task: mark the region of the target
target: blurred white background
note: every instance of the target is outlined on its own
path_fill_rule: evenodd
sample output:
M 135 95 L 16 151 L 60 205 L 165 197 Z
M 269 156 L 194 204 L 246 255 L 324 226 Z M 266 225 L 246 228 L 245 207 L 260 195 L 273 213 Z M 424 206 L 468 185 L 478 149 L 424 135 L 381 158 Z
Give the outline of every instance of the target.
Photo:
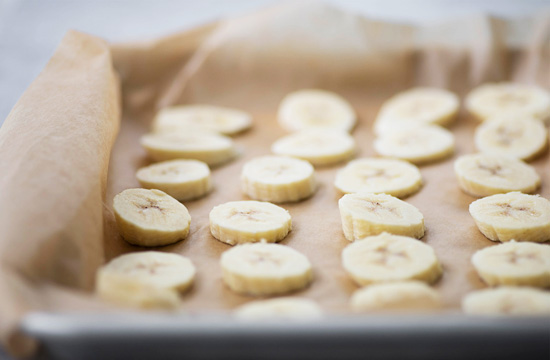
M 248 12 L 279 2 L 273 0 L 91 0 L 0 0 L 0 125 L 19 97 L 41 70 L 68 29 L 75 29 L 97 35 L 111 41 L 139 40 L 160 36 L 226 17 Z M 530 15 L 550 6 L 549 0 L 342 0 L 324 0 L 342 8 L 361 13 L 369 17 L 398 22 L 431 23 L 475 13 L 487 13 L 505 17 Z

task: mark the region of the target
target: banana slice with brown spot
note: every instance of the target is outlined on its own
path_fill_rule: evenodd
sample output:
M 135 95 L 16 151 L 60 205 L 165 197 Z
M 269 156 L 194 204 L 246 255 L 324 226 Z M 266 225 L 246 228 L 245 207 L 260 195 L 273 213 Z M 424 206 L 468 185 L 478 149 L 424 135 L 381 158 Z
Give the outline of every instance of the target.
M 398 235 L 402 235 L 420 238 L 424 236 L 424 218 L 420 211 L 414 206 L 396 198 L 386 194 L 360 193 L 344 195 L 339 201 L 339 206 L 344 234 L 347 240 L 354 241 L 362 239 L 367 236 L 376 235 L 386 232 Z
M 291 217 L 287 210 L 273 204 L 267 202 L 251 201 L 233 201 L 214 207 L 210 213 L 210 230 L 212 235 L 220 241 L 232 245 L 253 242 L 258 242 L 262 240 L 269 242 L 278 242 L 285 238 L 291 229 Z
M 186 238 L 189 232 L 191 217 L 185 206 L 167 194 L 159 190 L 135 189 L 128 189 L 116 195 L 113 201 L 113 208 L 120 235 L 130 244 L 142 246 L 161 246 L 171 244 Z
M 353 311 L 358 312 L 399 311 L 412 311 L 433 310 L 441 307 L 441 299 L 439 293 L 431 288 L 423 282 L 417 281 L 405 281 L 398 282 L 375 284 L 362 288 L 354 292 L 351 299 L 351 306 Z
M 445 126 L 451 123 L 456 117 L 459 107 L 459 98 L 453 93 L 443 89 L 434 88 L 418 87 L 399 93 L 388 100 L 383 104 L 374 124 L 374 129 L 376 134 L 380 135 L 386 132 L 405 127 L 409 128 L 427 125 L 438 125 Z
M 212 185 L 209 166 L 204 163 L 196 160 L 172 160 L 150 165 L 139 169 L 136 176 L 142 187 L 150 189 L 158 189 L 165 192 L 179 201 L 185 201 L 195 199 L 204 196 L 212 189 Z
M 347 131 L 351 131 L 356 123 L 356 115 L 350 104 L 343 98 L 337 94 L 327 91 L 315 89 L 304 89 L 289 94 L 284 98 L 279 107 L 278 114 L 278 119 L 279 123 L 285 130 L 293 132 L 308 129 L 323 129 Z
M 463 298 L 462 305 L 463 311 L 468 314 L 479 315 L 541 315 L 545 314 L 550 315 L 550 293 L 537 289 L 525 287 L 514 287 L 505 286 L 494 289 L 486 289 L 473 292 L 468 294 Z
M 293 297 L 285 297 L 281 298 L 256 301 L 250 302 L 238 308 L 235 312 L 236 317 L 245 320 L 258 320 L 273 319 L 296 320 L 307 320 L 318 319 L 322 317 L 323 313 L 321 309 L 317 303 L 308 299 Z
M 233 142 L 230 138 L 212 132 L 196 131 L 188 131 L 186 132 L 152 133 L 144 135 L 141 139 L 141 143 L 147 152 L 150 158 L 156 161 L 162 161 L 178 159 L 193 159 L 201 161 L 211 166 L 218 165 L 227 162 L 235 157 L 238 153 Z
M 416 280 L 433 283 L 442 275 L 442 268 L 433 249 L 429 246 L 413 238 L 383 233 L 376 236 L 367 237 L 360 241 L 356 241 L 345 248 L 342 253 L 342 262 L 344 268 L 357 284 L 362 286 L 375 283 Z
M 409 128 L 402 128 L 392 131 L 385 132 L 378 138 L 373 143 L 376 152 L 383 156 L 396 158 L 408 161 L 417 164 L 421 164 L 438 161 L 447 158 L 453 154 L 455 145 L 454 137 L 451 132 L 441 127 L 434 125 L 426 125 L 424 126 Z
M 251 116 L 245 112 L 238 110 L 224 107 L 198 104 L 168 107 L 160 110 L 153 123 L 153 131 L 167 133 L 176 132 L 184 132 L 190 129 L 201 129 L 207 131 L 212 131 L 227 135 L 233 135 L 244 131 L 250 128 L 252 124 Z
M 180 255 L 153 251 L 144 252 L 122 255 L 112 260 L 106 265 L 100 268 L 97 273 L 96 284 L 96 291 L 102 299 L 123 305 L 142 308 L 174 308 L 180 305 L 179 293 L 186 291 L 192 284 L 195 276 L 195 267 L 189 259 Z
M 470 204 L 469 209 L 471 215 L 474 219 L 479 230 L 488 238 L 493 241 L 508 241 L 512 240 L 521 241 L 543 242 L 550 240 L 550 201 L 537 195 L 529 195 L 518 192 L 512 192 L 505 194 L 499 194 L 486 197 L 475 201 Z
M 306 161 L 284 156 L 263 156 L 252 159 L 244 165 L 241 176 L 242 191 L 252 199 L 279 203 L 286 202 L 294 202 L 302 200 L 311 196 L 314 192 L 316 188 L 316 184 L 313 166 Z
M 480 154 L 470 154 L 459 157 L 455 162 L 454 169 L 459 185 L 463 191 L 471 195 L 480 197 L 515 191 L 530 193 L 534 192 L 540 185 L 541 180 L 535 169 L 522 161 L 521 160 L 500 155 Z
M 491 286 L 499 286 L 503 285 L 520 286 L 550 287 L 550 246 L 533 243 L 520 243 L 513 241 L 507 243 L 491 246 L 478 251 L 472 256 L 472 263 L 481 279 Z
M 270 243 L 249 243 L 236 246 L 224 252 L 221 258 L 221 264 L 223 281 L 229 288 L 237 293 L 258 296 L 282 294 L 303 289 L 310 284 L 313 278 L 312 266 L 306 256 L 291 248 L 283 245 Z
M 546 151 L 548 143 L 548 131 L 541 121 L 530 118 L 507 115 L 491 118 L 479 126 L 475 132 L 475 144 L 478 150 L 483 153 L 511 157 L 528 161 L 537 157 Z
M 396 159 L 366 158 L 350 161 L 343 169 L 338 171 L 335 181 L 335 187 L 340 191 L 344 193 L 370 192 L 373 193 L 385 193 L 397 197 L 402 198 L 412 194 L 419 190 L 422 185 L 422 178 L 420 172 L 417 167 L 405 161 Z
M 336 130 L 315 129 L 311 130 L 304 130 L 293 133 L 278 140 L 271 147 L 273 153 L 279 155 L 296 157 L 307 161 L 316 166 L 323 166 L 332 165 L 349 159 L 354 155 L 356 148 L 354 139 L 346 132 Z
M 540 120 L 547 121 L 550 119 L 550 92 L 536 86 L 503 82 L 501 83 L 491 83 L 482 85 L 472 90 L 467 96 L 465 100 L 465 104 L 468 111 L 482 121 L 495 116 L 499 116 L 505 114 L 516 114 L 522 116 L 534 117 Z

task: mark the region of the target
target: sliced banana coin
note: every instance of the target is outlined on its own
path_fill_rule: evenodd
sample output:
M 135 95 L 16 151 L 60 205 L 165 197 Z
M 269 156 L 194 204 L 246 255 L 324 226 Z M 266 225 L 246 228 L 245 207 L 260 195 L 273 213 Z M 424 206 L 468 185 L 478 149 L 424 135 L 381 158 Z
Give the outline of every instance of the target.
M 336 130 L 351 131 L 356 123 L 356 115 L 350 104 L 342 97 L 334 93 L 321 90 L 309 89 L 305 89 L 288 94 L 280 104 L 278 112 L 278 119 L 279 123 L 285 130 L 293 132 L 306 129 L 317 128 L 322 128 Z
M 253 199 L 257 200 L 274 202 L 278 203 L 285 202 L 296 202 L 311 196 L 314 192 L 316 188 L 316 183 L 314 175 L 314 167 L 308 162 L 303 160 L 282 156 L 263 156 L 252 159 L 244 165 L 241 177 L 241 183 L 243 192 Z
M 174 243 L 187 237 L 189 230 L 191 218 L 186 207 L 175 199 L 160 190 L 136 189 L 127 189 L 116 195 L 113 201 L 113 208 L 120 235 L 130 244 L 142 246 L 161 246 Z
M 345 193 L 367 192 L 376 193 L 385 193 L 393 196 L 402 198 L 412 194 L 419 190 L 422 185 L 422 178 L 420 172 L 417 167 L 405 161 L 396 159 L 368 158 L 362 158 L 350 162 L 342 169 L 337 172 L 335 182 L 335 186 L 340 192 Z
M 509 83 L 491 83 L 480 86 L 471 91 L 467 96 L 465 100 L 465 104 L 468 111 L 474 115 L 480 120 L 483 121 L 496 115 L 509 114 L 513 113 L 518 115 L 531 116 L 541 120 L 548 120 L 550 113 L 550 93 L 539 87 L 528 85 Z
M 535 315 L 550 314 L 550 293 L 537 289 L 525 287 L 509 287 L 505 286 L 494 289 L 486 289 L 477 291 L 470 293 L 463 298 L 462 305 L 463 311 L 468 314 L 483 315 Z
M 184 201 L 198 198 L 207 194 L 212 188 L 210 172 L 208 165 L 200 161 L 194 160 L 171 160 L 147 166 L 138 170 L 136 176 L 142 187 L 149 189 L 158 189 L 165 192 L 179 201 Z
M 373 284 L 355 291 L 351 299 L 351 308 L 356 312 L 392 311 L 401 310 L 431 310 L 439 308 L 441 304 L 440 294 L 421 281 L 405 281 L 400 282 Z
M 388 100 L 383 104 L 375 122 L 374 127 L 375 133 L 379 135 L 387 131 L 393 131 L 400 128 L 407 127 L 414 127 L 433 124 L 445 126 L 452 122 L 456 117 L 459 107 L 459 98 L 453 93 L 444 89 L 420 87 L 415 88 L 399 93 Z
M 375 283 L 416 280 L 432 283 L 442 275 L 442 268 L 433 249 L 429 246 L 413 238 L 383 233 L 376 236 L 368 237 L 347 246 L 342 253 L 342 259 L 343 267 L 358 285 L 362 286 Z
M 179 292 L 184 292 L 192 285 L 195 275 L 195 268 L 188 258 L 176 254 L 150 251 L 119 256 L 98 270 L 96 281 L 96 291 L 101 298 L 123 305 L 144 308 L 173 308 L 179 305 Z
M 501 155 L 479 154 L 470 154 L 459 157 L 455 162 L 454 167 L 455 172 L 460 188 L 465 192 L 471 195 L 480 197 L 509 192 L 514 191 L 518 191 L 526 193 L 533 193 L 540 185 L 541 179 L 533 167 L 520 160 Z
M 393 157 L 409 161 L 415 164 L 421 164 L 440 160 L 448 157 L 452 155 L 454 151 L 454 138 L 451 132 L 438 126 L 432 125 L 427 125 L 419 127 L 402 129 L 384 133 L 374 141 L 374 147 L 376 152 L 382 156 Z
M 208 105 L 184 105 L 180 106 L 168 107 L 161 110 L 157 115 L 153 123 L 153 130 L 157 132 L 176 132 L 184 130 L 190 127 L 196 127 L 228 135 L 236 134 L 244 131 L 250 128 L 252 124 L 251 116 L 247 113 L 239 110 L 216 106 Z
M 190 131 L 185 133 L 180 132 L 164 133 L 152 133 L 144 135 L 141 139 L 141 143 L 151 158 L 156 161 L 161 161 L 179 159 L 193 159 L 202 161 L 210 165 L 218 165 L 226 162 L 232 159 L 237 155 L 237 151 L 232 140 L 227 137 L 213 133 L 205 132 Z
M 339 201 L 339 206 L 343 229 L 344 234 L 347 240 L 354 241 L 362 239 L 367 236 L 376 235 L 386 232 L 398 235 L 402 235 L 420 238 L 424 236 L 424 218 L 420 211 L 414 206 L 396 198 L 386 194 L 360 193 L 344 195 Z
M 232 245 L 250 242 L 258 242 L 262 240 L 269 242 L 278 242 L 285 238 L 291 229 L 291 217 L 287 210 L 268 202 L 250 201 L 233 201 L 214 207 L 210 213 L 210 230 L 212 235 L 220 241 Z
M 493 195 L 475 201 L 470 204 L 469 209 L 471 215 L 474 219 L 479 230 L 488 238 L 493 241 L 508 241 L 512 240 L 521 241 L 542 242 L 550 240 L 550 201 L 537 195 L 529 195 L 518 192 L 509 192 L 511 193 Z
M 548 136 L 548 132 L 541 121 L 524 117 L 518 118 L 515 116 L 502 116 L 493 118 L 478 126 L 475 132 L 475 144 L 478 150 L 483 153 L 512 157 L 528 161 L 533 159 L 545 152 L 547 148 Z
M 354 155 L 356 148 L 354 139 L 346 132 L 337 130 L 315 129 L 313 130 L 304 130 L 290 134 L 278 140 L 272 145 L 271 149 L 274 154 L 296 157 L 307 161 L 316 166 L 330 165 L 347 160 Z
M 323 313 L 320 307 L 314 301 L 306 299 L 294 297 L 285 297 L 281 298 L 255 301 L 248 303 L 240 307 L 234 312 L 239 319 L 252 320 L 276 319 L 293 320 L 298 320 L 317 319 L 322 317 Z
M 236 246 L 224 252 L 221 258 L 222 277 L 226 285 L 232 290 L 238 293 L 257 296 L 282 294 L 302 289 L 309 285 L 313 278 L 312 266 L 306 256 L 291 248 L 283 245 L 270 243 L 249 243 Z
M 472 256 L 472 263 L 481 279 L 491 286 L 509 285 L 518 286 L 550 287 L 550 247 L 542 244 L 530 243 L 520 243 L 512 241 L 507 243 L 491 246 L 478 251 Z

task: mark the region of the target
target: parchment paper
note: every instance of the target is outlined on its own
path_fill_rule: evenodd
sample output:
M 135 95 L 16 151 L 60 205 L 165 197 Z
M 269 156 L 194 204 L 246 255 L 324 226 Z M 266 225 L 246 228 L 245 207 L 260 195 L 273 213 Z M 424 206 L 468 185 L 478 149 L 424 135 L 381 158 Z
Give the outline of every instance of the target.
M 214 205 L 229 201 L 247 199 L 240 191 L 239 176 L 243 163 L 256 156 L 270 153 L 270 144 L 285 133 L 276 123 L 277 105 L 287 92 L 302 88 L 313 87 L 336 91 L 350 101 L 360 117 L 353 135 L 360 148 L 358 157 L 373 156 L 371 124 L 382 102 L 396 92 L 418 85 L 443 86 L 463 96 L 469 89 L 486 81 L 508 80 L 536 84 L 550 89 L 550 11 L 530 19 L 507 21 L 485 16 L 474 16 L 431 27 L 420 27 L 380 22 L 349 14 L 319 3 L 295 2 L 146 43 L 107 46 L 102 40 L 76 32 L 69 32 L 47 66 L 18 102 L 0 130 L 0 338 L 16 354 L 30 353 L 34 344 L 17 333 L 17 323 L 30 310 L 111 311 L 112 307 L 93 298 L 94 271 L 104 262 L 124 252 L 145 250 L 125 243 L 117 233 L 111 206 L 114 195 L 127 188 L 139 187 L 134 171 L 150 162 L 139 143 L 157 109 L 171 104 L 202 103 L 229 106 L 249 111 L 254 117 L 253 129 L 233 138 L 244 154 L 233 162 L 213 169 L 214 192 L 200 200 L 185 203 L 192 217 L 191 233 L 186 240 L 157 250 L 175 252 L 192 258 L 199 273 L 192 291 L 182 296 L 182 308 L 195 313 L 228 311 L 252 299 L 234 294 L 223 285 L 218 259 L 230 247 L 217 241 L 209 234 L 208 215 Z M 479 233 L 467 210 L 474 198 L 459 191 L 453 170 L 453 160 L 459 155 L 474 152 L 473 131 L 477 123 L 464 112 L 451 128 L 458 142 L 455 157 L 420 168 L 425 184 L 421 191 L 406 199 L 423 213 L 428 231 L 422 240 L 434 248 L 444 267 L 444 277 L 434 286 L 441 292 L 447 312 L 457 312 L 464 293 L 484 287 L 468 260 L 476 250 L 494 244 Z M 316 278 L 310 287 L 293 295 L 315 299 L 329 313 L 347 313 L 350 294 L 357 288 L 341 268 L 340 252 L 348 243 L 343 236 L 337 204 L 340 195 L 333 187 L 335 172 L 342 166 L 316 169 L 320 187 L 313 197 L 300 203 L 282 205 L 292 214 L 293 230 L 282 243 L 301 251 L 312 261 Z M 550 198 L 550 167 L 548 154 L 532 162 L 544 181 L 538 194 Z

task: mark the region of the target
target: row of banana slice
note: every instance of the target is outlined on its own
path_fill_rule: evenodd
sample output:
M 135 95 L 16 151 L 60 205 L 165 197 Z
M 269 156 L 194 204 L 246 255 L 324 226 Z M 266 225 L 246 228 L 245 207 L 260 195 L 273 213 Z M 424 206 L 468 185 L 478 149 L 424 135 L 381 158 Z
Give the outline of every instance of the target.
M 312 279 L 311 266 L 304 256 L 287 247 L 275 244 L 258 243 L 239 246 L 226 252 L 222 258 L 222 267 L 224 275 L 224 280 L 228 286 L 237 292 L 259 295 L 284 293 L 307 286 Z M 243 190 L 252 198 L 277 202 L 296 201 L 310 196 L 315 188 L 312 165 L 303 162 L 299 163 L 287 158 L 275 157 L 252 160 L 243 170 Z M 353 155 L 355 146 L 353 139 L 343 131 L 324 131 L 316 129 L 312 130 L 306 125 L 290 130 L 302 130 L 278 141 L 272 146 L 272 151 L 277 154 L 293 156 L 308 160 L 317 165 L 331 164 L 345 160 Z M 421 163 L 445 157 L 452 153 L 453 141 L 444 130 L 436 127 L 423 126 L 418 136 L 410 130 L 403 131 L 401 137 L 395 135 L 393 131 L 391 137 L 378 139 L 375 145 L 379 153 L 408 160 L 412 162 Z M 260 206 L 256 206 L 251 209 L 240 210 L 238 204 L 225 204 L 213 209 L 210 216 L 212 234 L 220 240 L 231 244 L 251 241 L 248 233 L 241 239 L 241 232 L 232 228 L 232 224 L 224 228 L 217 223 L 217 219 L 226 220 L 230 218 L 235 222 L 243 221 L 254 222 L 263 221 L 262 216 L 267 216 L 267 222 L 274 219 L 277 225 L 274 229 L 268 229 L 266 234 L 269 241 L 278 241 L 285 237 L 291 226 L 290 217 L 286 211 L 272 204 L 256 202 L 249 202 Z M 364 305 L 385 296 L 389 299 L 398 299 L 405 301 L 414 299 L 420 295 L 420 303 L 436 304 L 437 295 L 423 284 L 410 280 L 417 279 L 432 282 L 440 276 L 441 268 L 434 255 L 434 261 L 428 263 L 432 266 L 420 275 L 407 276 L 407 266 L 399 266 L 405 269 L 405 277 L 391 280 L 407 281 L 403 283 L 394 282 L 387 284 L 378 285 L 359 290 L 354 296 L 352 302 L 354 308 L 390 308 L 396 304 L 391 302 L 384 305 L 379 301 L 374 301 L 374 305 Z M 143 137 L 142 142 L 152 157 L 158 160 L 186 157 L 197 159 L 202 159 L 212 166 L 226 161 L 234 156 L 237 152 L 232 149 L 229 156 L 227 141 L 224 146 L 221 140 L 227 140 L 217 135 L 218 144 L 208 141 L 215 138 L 205 129 L 197 128 L 185 143 L 197 144 L 190 155 L 173 154 L 174 150 L 170 144 L 172 135 L 177 132 L 177 120 L 172 123 L 172 130 L 164 131 L 169 128 L 167 120 L 165 130 L 158 131 L 159 136 Z M 412 235 L 417 238 L 422 237 L 424 230 L 422 214 L 411 205 L 401 202 L 397 208 L 403 207 L 407 209 L 402 212 L 386 208 L 386 202 L 379 199 L 374 200 L 370 199 L 371 212 L 378 216 L 384 212 L 392 214 L 405 214 L 403 224 L 396 224 L 389 221 L 390 224 L 364 224 L 353 219 L 347 221 L 348 225 L 344 222 L 344 217 L 353 218 L 349 213 L 344 215 L 348 207 L 353 208 L 354 199 L 350 196 L 346 199 L 342 198 L 340 205 L 346 238 L 356 240 L 372 233 L 372 228 L 378 229 L 379 236 L 384 238 L 383 243 L 396 236 L 383 233 L 386 229 L 395 233 L 399 227 L 405 235 Z M 211 188 L 210 180 L 204 180 L 209 167 L 199 161 L 195 161 L 198 175 L 195 183 L 190 185 L 188 189 L 169 189 L 175 186 L 169 180 L 166 190 L 181 200 L 186 200 L 201 196 L 208 192 Z M 296 93 L 284 100 L 280 110 L 280 122 L 290 129 L 297 122 L 287 120 L 292 117 L 293 111 L 300 118 L 300 112 L 308 114 L 311 110 L 300 110 L 300 106 L 294 111 L 285 110 L 286 102 L 300 104 L 300 99 L 309 96 L 313 104 L 321 96 L 326 96 L 330 99 L 331 94 L 311 93 Z M 301 270 L 294 273 L 290 272 L 286 278 L 276 280 L 271 283 L 265 279 L 256 277 L 250 278 L 250 273 L 264 272 L 268 274 L 276 272 L 279 265 L 284 264 L 286 258 L 293 258 L 292 264 Z M 159 217 L 158 211 L 162 212 L 162 201 L 170 197 L 160 191 L 150 190 L 157 196 L 163 198 L 152 201 L 148 198 L 145 203 L 134 202 L 141 210 L 141 216 L 148 217 L 154 219 Z M 408 257 L 407 252 L 388 250 L 387 244 L 374 250 L 375 258 L 375 263 L 385 265 L 395 257 L 399 259 Z M 409 184 L 401 186 L 393 195 L 404 197 L 416 191 L 421 185 L 421 178 L 417 168 L 405 162 L 401 162 L 411 173 L 415 171 L 414 181 Z M 336 113 L 332 112 L 330 105 L 320 113 L 333 114 L 326 118 L 339 119 L 338 112 L 349 113 L 347 124 L 339 130 L 351 130 L 355 121 L 351 107 L 341 106 L 336 106 Z M 344 265 L 352 277 L 360 284 L 378 283 L 377 280 L 361 278 L 362 268 L 354 269 L 353 256 L 346 258 L 343 253 Z M 268 308 L 293 309 L 295 300 L 305 307 L 303 299 L 290 299 L 269 300 Z M 396 166 L 392 164 L 385 170 L 376 169 L 367 175 L 361 174 L 364 178 L 384 178 L 391 180 L 398 178 L 384 172 L 393 170 Z M 158 183 L 147 178 L 149 169 L 141 169 L 138 178 L 144 187 L 159 188 Z M 184 238 L 189 230 L 190 217 L 187 213 L 180 217 L 186 220 L 176 229 L 178 238 Z M 163 164 L 152 165 L 170 180 L 170 174 L 179 171 L 170 168 L 171 164 Z M 125 238 L 135 236 L 136 232 L 135 224 L 130 221 L 121 227 L 127 227 L 127 232 L 121 231 Z M 384 153 L 384 147 L 394 152 L 396 148 L 394 142 L 402 146 L 402 156 L 398 153 Z M 342 190 L 346 185 L 345 176 L 341 176 L 340 182 L 345 184 L 337 187 L 344 193 L 353 193 L 361 190 L 351 191 Z M 168 244 L 176 239 L 161 232 L 160 238 L 167 238 Z M 415 150 L 414 146 L 423 143 L 428 150 Z M 368 160 L 372 162 L 381 161 L 400 161 L 398 160 L 372 159 L 363 159 L 356 161 Z M 441 146 L 444 141 L 431 141 L 432 138 L 442 139 L 447 136 L 446 146 Z M 423 245 L 434 253 L 428 246 L 415 240 L 404 238 L 418 245 Z M 185 285 L 171 289 L 180 290 L 187 288 L 190 280 L 186 280 Z M 250 304 L 250 308 L 255 309 L 262 308 L 263 304 Z M 250 125 L 244 125 L 238 130 L 228 130 L 227 133 L 238 132 Z M 194 135 L 211 136 L 206 140 L 202 138 L 197 140 Z M 388 195 L 391 204 L 401 201 Z M 295 179 L 288 179 L 288 172 L 290 168 L 290 174 L 295 173 Z M 421 220 L 409 221 L 414 218 L 413 214 L 420 215 Z M 507 134 L 505 130 L 499 128 L 494 132 Z M 157 245 L 150 244 L 146 240 L 140 243 L 146 246 Z M 215 148 L 222 149 L 216 153 L 209 152 Z M 178 139 L 173 138 L 175 144 L 181 145 Z M 117 216 L 120 224 L 128 219 L 121 219 Z M 344 254 L 354 253 L 346 248 Z M 310 107 L 315 112 L 318 107 L 314 105 Z M 153 273 L 157 271 L 154 265 L 152 270 L 147 270 Z M 320 153 L 319 149 L 326 149 L 325 153 Z M 152 264 L 162 264 L 162 261 L 156 261 Z M 351 162 L 345 170 L 353 167 Z M 243 270 L 243 264 L 250 267 Z M 113 286 L 119 290 L 125 287 Z M 165 300 L 169 298 L 173 300 L 175 296 L 169 296 Z M 410 177 L 403 176 L 401 181 Z M 174 213 L 183 212 L 179 210 L 174 210 Z M 234 115 L 243 118 L 243 114 Z M 192 127 L 186 126 L 186 132 Z M 412 294 L 410 299 L 405 294 Z M 312 313 L 319 313 L 317 308 Z M 521 158 L 528 158 L 534 155 L 530 155 Z M 189 171 L 181 171 L 183 175 Z M 157 130 L 162 127 L 157 124 Z M 264 211 L 267 206 L 270 211 Z M 242 313 L 248 313 L 243 308 Z M 293 166 L 292 162 L 300 165 Z M 296 95 L 300 95 L 297 102 Z M 411 133 L 414 139 L 410 140 Z M 331 143 L 335 146 L 326 146 Z M 259 212 L 256 207 L 262 208 Z M 172 208 L 166 212 L 171 213 Z M 330 123 L 329 119 L 324 123 Z M 284 222 L 279 218 L 285 218 Z M 368 229 L 365 233 L 364 227 Z M 159 238 L 156 233 L 154 237 Z M 155 145 L 156 140 L 160 141 Z M 282 121 L 286 117 L 287 121 Z M 381 258 L 376 257 L 381 254 Z M 271 233 L 274 237 L 270 238 Z M 192 272 L 194 276 L 194 267 Z

